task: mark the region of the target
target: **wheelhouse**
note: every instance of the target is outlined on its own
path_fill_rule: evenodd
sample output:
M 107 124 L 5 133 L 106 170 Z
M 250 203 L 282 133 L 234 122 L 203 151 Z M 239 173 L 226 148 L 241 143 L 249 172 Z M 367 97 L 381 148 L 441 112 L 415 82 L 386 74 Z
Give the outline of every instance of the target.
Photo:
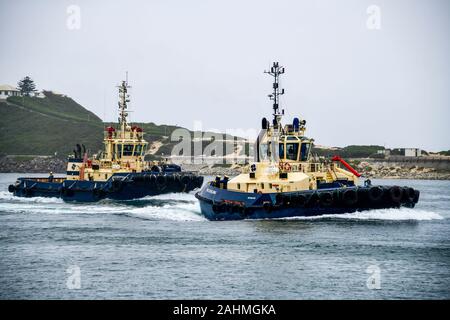
M 288 135 L 289 136 L 281 136 L 279 142 L 278 141 L 279 147 L 278 153 L 280 161 L 292 161 L 297 162 L 304 161 L 308 161 L 310 153 L 311 147 L 311 141 L 305 137 L 301 137 Z
M 125 141 L 123 142 L 118 142 L 114 143 L 115 158 L 119 159 L 126 158 L 135 157 L 139 157 L 144 156 L 145 151 L 147 146 L 147 143 L 140 142 L 138 143 L 131 141 Z

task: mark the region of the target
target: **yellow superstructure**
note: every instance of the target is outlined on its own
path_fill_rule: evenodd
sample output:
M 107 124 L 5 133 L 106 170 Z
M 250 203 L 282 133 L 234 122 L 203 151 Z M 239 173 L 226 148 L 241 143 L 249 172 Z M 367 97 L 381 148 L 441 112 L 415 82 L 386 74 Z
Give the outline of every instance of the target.
M 151 169 L 154 165 L 159 165 L 162 163 L 144 161 L 145 152 L 149 143 L 144 138 L 144 132 L 139 126 L 132 126 L 127 122 L 129 97 L 128 90 L 129 86 L 124 80 L 119 87 L 119 125 L 117 129 L 111 126 L 105 128 L 104 135 L 104 151 L 92 158 L 88 158 L 86 150 L 82 150 L 78 144 L 78 150 L 74 151 L 75 155 L 69 159 L 67 167 L 67 180 L 74 180 L 107 181 L 114 173 L 137 173 Z
M 284 94 L 284 89 L 279 89 L 279 75 L 284 73 L 284 68 L 275 62 L 267 73 L 274 77 L 273 92 L 269 97 L 273 102 L 273 120 L 271 124 L 265 117 L 262 121 L 262 129 L 255 144 L 255 162 L 246 167 L 242 173 L 227 182 L 227 189 L 241 192 L 258 193 L 265 193 L 286 192 L 317 189 L 319 184 L 331 184 L 335 182 L 343 182 L 344 186 L 348 182 L 358 183 L 358 177 L 350 172 L 341 168 L 338 163 L 331 161 L 325 161 L 311 155 L 311 148 L 314 140 L 305 136 L 306 126 L 306 121 L 295 118 L 292 124 L 282 126 L 281 121 L 284 111 L 279 112 L 279 96 Z

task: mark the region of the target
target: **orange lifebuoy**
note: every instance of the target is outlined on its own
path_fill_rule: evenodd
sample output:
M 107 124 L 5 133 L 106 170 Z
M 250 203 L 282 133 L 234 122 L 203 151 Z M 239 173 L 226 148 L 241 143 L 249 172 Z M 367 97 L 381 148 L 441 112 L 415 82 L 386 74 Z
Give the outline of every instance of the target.
M 291 171 L 291 165 L 290 164 L 286 162 L 284 165 L 284 170 L 287 171 Z

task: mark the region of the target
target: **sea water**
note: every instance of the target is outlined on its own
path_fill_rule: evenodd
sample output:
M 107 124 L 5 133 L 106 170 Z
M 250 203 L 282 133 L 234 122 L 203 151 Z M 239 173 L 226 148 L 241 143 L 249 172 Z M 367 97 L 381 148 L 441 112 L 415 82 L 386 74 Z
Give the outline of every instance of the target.
M 348 299 L 450 299 L 450 181 L 400 180 L 374 180 L 373 183 L 415 187 L 421 191 L 420 200 L 416 208 L 388 209 L 318 217 L 220 222 L 210 222 L 201 216 L 199 206 L 194 194 L 170 194 L 129 201 L 115 201 L 105 200 L 94 204 L 68 203 L 52 198 L 17 198 L 8 193 L 7 188 L 20 174 L 0 174 L 0 299 L 110 299 Z

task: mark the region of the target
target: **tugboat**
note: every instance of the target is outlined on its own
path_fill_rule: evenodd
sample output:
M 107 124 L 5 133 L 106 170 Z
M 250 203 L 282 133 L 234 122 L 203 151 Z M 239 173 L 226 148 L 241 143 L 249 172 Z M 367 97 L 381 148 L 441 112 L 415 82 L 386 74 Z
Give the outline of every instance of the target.
M 17 179 L 15 184 L 9 186 L 8 190 L 16 196 L 21 197 L 59 197 L 66 201 L 93 202 L 106 198 L 117 200 L 127 200 L 141 198 L 147 196 L 176 192 L 188 192 L 201 187 L 203 182 L 203 177 L 193 172 L 182 171 L 181 167 L 168 161 L 145 161 L 144 157 L 148 143 L 144 138 L 144 133 L 141 127 L 131 125 L 127 122 L 129 97 L 128 91 L 130 87 L 127 81 L 123 81 L 119 87 L 119 118 L 118 129 L 111 126 L 105 128 L 104 135 L 104 151 L 97 156 L 89 159 L 84 145 L 77 144 L 74 154 L 68 158 L 66 177 L 60 178 L 53 177 L 52 172 L 49 177 L 32 178 L 22 177 Z
M 285 91 L 279 87 L 279 78 L 286 70 L 275 61 L 272 67 L 265 73 L 273 77 L 273 93 L 268 96 L 273 103 L 273 119 L 271 124 L 266 118 L 262 118 L 262 129 L 256 141 L 255 150 L 255 162 L 247 166 L 241 174 L 231 179 L 227 177 L 217 177 L 203 186 L 196 196 L 200 203 L 201 213 L 210 220 L 267 219 L 330 214 L 340 214 L 372 209 L 408 207 L 413 208 L 419 199 L 419 191 L 409 187 L 372 185 L 368 178 L 361 187 L 358 183 L 360 174 L 344 160 L 338 156 L 328 159 L 322 159 L 311 155 L 311 148 L 314 140 L 305 136 L 306 123 L 304 119 L 294 118 L 291 124 L 282 125 L 281 120 L 284 114 L 284 109 L 280 113 L 279 98 Z

